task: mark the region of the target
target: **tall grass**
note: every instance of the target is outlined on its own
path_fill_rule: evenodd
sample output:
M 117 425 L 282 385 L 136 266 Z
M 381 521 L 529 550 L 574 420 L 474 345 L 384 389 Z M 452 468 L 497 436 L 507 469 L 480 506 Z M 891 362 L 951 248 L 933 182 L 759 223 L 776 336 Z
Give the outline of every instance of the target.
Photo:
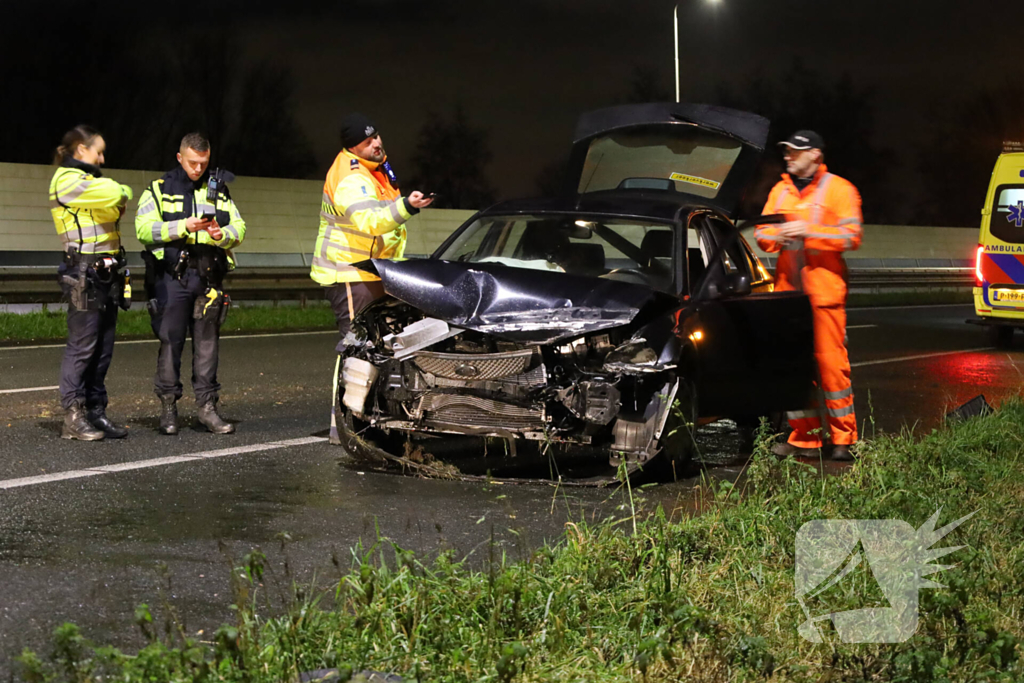
M 471 566 L 446 552 L 428 561 L 381 538 L 373 547 L 353 549 L 350 563 L 336 560 L 337 573 L 326 592 L 295 585 L 288 576 L 272 576 L 265 557 L 258 550 L 245 557 L 233 575 L 237 622 L 221 628 L 210 642 L 198 642 L 168 628 L 169 636 L 156 636 L 148 608 L 136 616 L 150 644 L 134 656 L 88 644 L 73 625 L 58 628 L 51 657 L 26 652 L 21 659 L 28 681 L 97 681 L 108 675 L 123 681 L 292 681 L 300 671 L 336 666 L 345 674 L 367 667 L 426 681 L 1024 681 L 1021 644 L 1024 626 L 1024 403 L 1013 401 L 994 414 L 937 430 L 922 438 L 892 434 L 860 445 L 858 462 L 838 476 L 822 476 L 816 467 L 771 457 L 767 439 L 760 440 L 745 476 L 736 484 L 705 481 L 697 491 L 699 516 L 680 516 L 639 506 L 624 517 L 598 524 L 570 523 L 560 544 L 538 548 L 527 561 L 513 562 L 495 549 L 484 566 Z M 800 525 L 818 518 L 901 519 L 917 527 L 941 507 L 941 524 L 976 510 L 977 514 L 946 539 L 947 544 L 968 546 L 945 559 L 956 566 L 932 578 L 949 587 L 922 591 L 920 628 L 906 644 L 807 643 L 796 632 L 804 617 L 794 598 L 794 542 Z M 859 607 L 859 596 L 839 591 L 834 597 L 834 610 Z M 289 597 L 275 604 L 267 597 L 280 589 Z

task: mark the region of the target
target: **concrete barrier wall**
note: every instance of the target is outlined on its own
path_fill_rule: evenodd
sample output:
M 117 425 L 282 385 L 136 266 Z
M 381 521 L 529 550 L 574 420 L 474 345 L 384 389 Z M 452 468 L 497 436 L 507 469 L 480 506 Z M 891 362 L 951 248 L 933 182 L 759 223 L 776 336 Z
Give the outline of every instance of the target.
M 231 185 L 231 191 L 248 226 L 247 239 L 237 251 L 241 266 L 308 265 L 317 235 L 323 182 L 317 181 L 247 177 L 242 176 Z M 53 166 L 0 163 L 0 252 L 55 252 L 60 250 L 48 206 L 48 185 L 54 171 Z M 905 226 L 867 225 L 861 249 L 846 255 L 851 259 L 863 260 L 865 267 L 882 266 L 881 260 L 920 260 L 917 266 L 942 265 L 943 260 L 970 261 L 973 257 L 978 235 L 977 229 Z M 407 253 L 411 255 L 428 255 L 457 227 L 471 215 L 471 211 L 426 209 L 408 222 L 409 238 Z M 126 250 L 131 253 L 142 250 L 134 234 L 134 217 L 138 199 L 144 189 L 164 172 L 109 169 L 104 174 L 134 188 L 136 199 L 130 203 L 121 225 Z M 743 232 L 756 251 L 751 229 Z
M 979 229 L 911 226 L 865 225 L 862 245 L 858 250 L 844 254 L 848 259 L 869 260 L 916 259 L 924 261 L 954 260 L 969 261 L 973 259 L 978 242 Z M 752 227 L 744 230 L 743 234 L 760 257 L 773 256 L 758 249 Z M 927 262 L 920 265 L 925 268 Z
M 317 237 L 323 181 L 263 178 L 242 176 L 230 185 L 231 192 L 247 225 L 247 237 L 237 252 L 240 265 L 307 265 Z M 0 163 L 0 251 L 39 252 L 58 252 L 60 248 L 48 205 L 48 187 L 55 170 L 53 166 Z M 409 242 L 406 249 L 408 254 L 428 254 L 474 212 L 468 210 L 426 209 L 408 222 Z M 122 236 L 126 252 L 139 252 L 142 248 L 135 236 L 134 219 L 139 197 L 152 181 L 162 176 L 164 172 L 105 169 L 104 175 L 132 187 L 135 194 L 121 222 Z M 291 255 L 293 259 L 282 259 L 282 255 Z

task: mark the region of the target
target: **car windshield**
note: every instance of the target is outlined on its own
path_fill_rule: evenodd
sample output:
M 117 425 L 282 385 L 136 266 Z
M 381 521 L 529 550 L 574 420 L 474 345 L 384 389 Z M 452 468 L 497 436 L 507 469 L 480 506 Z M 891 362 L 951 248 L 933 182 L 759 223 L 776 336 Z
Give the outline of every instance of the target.
M 634 282 L 665 290 L 671 288 L 673 232 L 670 225 L 623 220 L 560 215 L 556 216 L 489 216 L 478 219 L 459 232 L 439 257 L 444 260 L 480 263 L 497 263 L 511 267 L 545 270 Z

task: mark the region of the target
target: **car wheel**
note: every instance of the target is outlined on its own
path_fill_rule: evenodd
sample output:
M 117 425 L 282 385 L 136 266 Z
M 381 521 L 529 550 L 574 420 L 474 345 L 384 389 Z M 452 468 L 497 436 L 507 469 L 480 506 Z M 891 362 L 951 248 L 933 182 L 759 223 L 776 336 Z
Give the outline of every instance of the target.
M 663 481 L 676 481 L 686 476 L 690 469 L 697 452 L 696 438 L 697 408 L 697 394 L 695 384 L 686 379 L 682 378 L 664 430 L 659 443 L 660 451 L 645 467 L 656 479 Z
M 991 343 L 998 348 L 1003 349 L 1010 348 L 1013 342 L 1014 328 L 1009 326 L 997 325 L 992 325 L 989 330 L 989 338 Z

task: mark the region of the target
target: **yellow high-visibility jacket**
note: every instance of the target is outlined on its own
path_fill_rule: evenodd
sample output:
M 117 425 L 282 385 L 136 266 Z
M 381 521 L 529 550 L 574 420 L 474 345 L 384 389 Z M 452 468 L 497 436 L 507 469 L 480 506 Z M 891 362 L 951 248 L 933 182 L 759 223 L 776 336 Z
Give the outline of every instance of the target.
M 226 250 L 230 269 L 234 267 L 235 261 L 231 250 L 245 239 L 246 225 L 232 199 L 224 194 L 218 194 L 215 207 L 207 202 L 207 182 L 194 190 L 192 198 L 192 216 L 199 216 L 209 212 L 215 212 L 221 217 L 226 214 L 230 219 L 226 225 L 220 225 L 222 236 L 220 240 L 215 240 L 205 231 L 188 233 L 184 213 L 184 195 L 163 194 L 164 178 L 153 182 L 141 195 L 135 221 L 136 235 L 140 242 L 148 248 L 158 260 L 163 258 L 165 244 L 185 239 L 184 244 L 207 244 Z
M 312 261 L 311 278 L 325 287 L 341 282 L 375 281 L 380 279 L 350 265 L 372 258 L 394 259 L 402 257 L 406 246 L 406 230 L 404 223 L 417 212 L 390 182 L 387 176 L 379 168 L 380 164 L 362 159 L 347 150 L 341 150 L 328 173 L 323 193 L 319 234 Z
M 97 167 L 72 159 L 67 159 L 56 171 L 50 183 L 49 194 L 51 212 L 58 235 L 62 240 L 65 251 L 74 249 L 84 254 L 118 254 L 121 247 L 120 235 L 117 224 L 121 215 L 121 209 L 133 196 L 131 188 L 108 178 L 104 178 Z

